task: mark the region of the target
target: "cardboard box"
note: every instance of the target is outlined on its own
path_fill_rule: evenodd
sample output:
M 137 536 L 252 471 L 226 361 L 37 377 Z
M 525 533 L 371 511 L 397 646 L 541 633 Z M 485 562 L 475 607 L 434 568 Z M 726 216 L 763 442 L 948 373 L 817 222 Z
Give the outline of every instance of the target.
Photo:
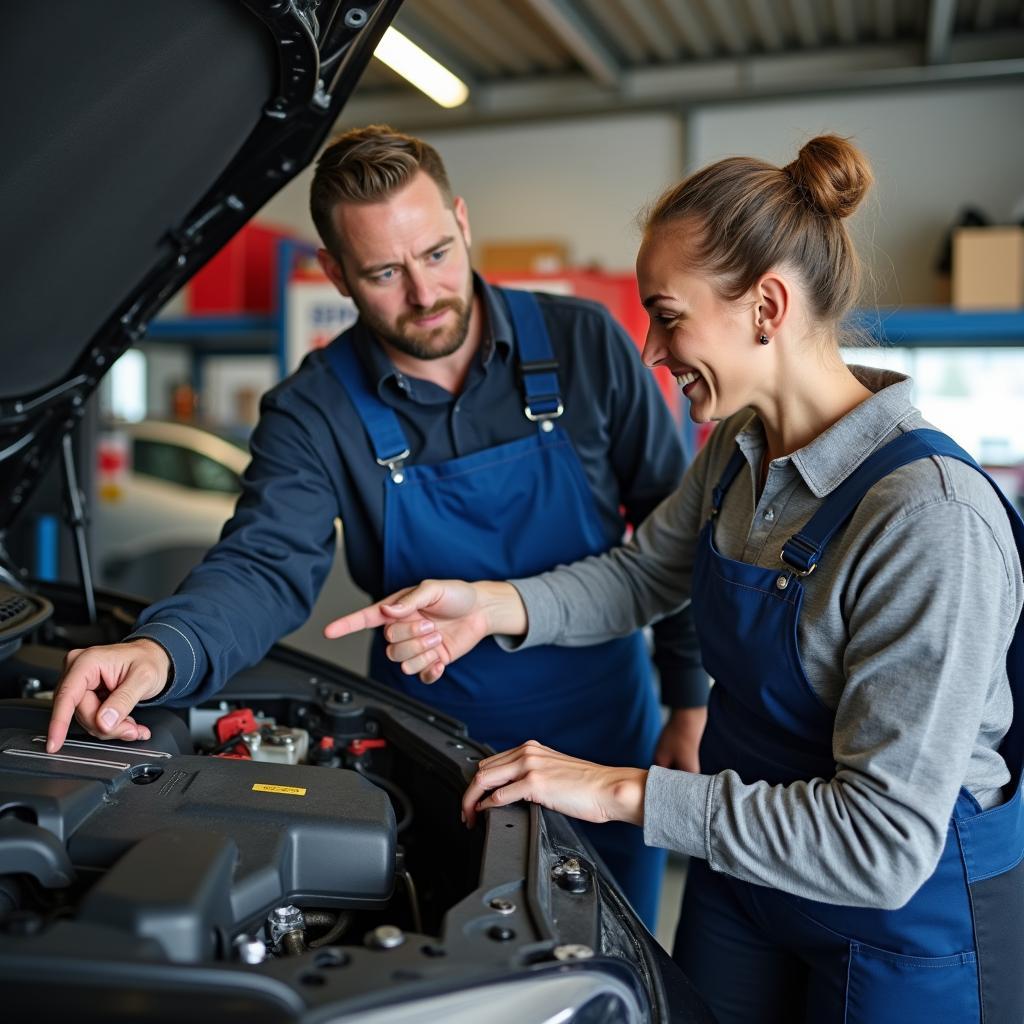
M 964 310 L 1000 310 L 1024 308 L 1024 227 L 957 228 L 953 238 L 953 257 L 952 304 L 954 308 Z
M 569 266 L 569 254 L 567 245 L 560 240 L 546 240 L 512 241 L 492 241 L 483 243 L 480 250 L 480 269 L 482 273 L 556 273 Z

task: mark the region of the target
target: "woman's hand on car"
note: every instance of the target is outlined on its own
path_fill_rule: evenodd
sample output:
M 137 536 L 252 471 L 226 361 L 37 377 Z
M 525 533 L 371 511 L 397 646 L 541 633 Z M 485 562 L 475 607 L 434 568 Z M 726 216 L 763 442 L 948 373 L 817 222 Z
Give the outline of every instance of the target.
M 462 806 L 463 819 L 468 826 L 473 826 L 478 812 L 524 800 L 579 819 L 592 822 L 623 821 L 642 826 L 647 771 L 643 769 L 608 767 L 571 757 L 531 740 L 515 748 L 499 753 L 480 761 L 475 775 L 463 797 Z
M 157 696 L 166 686 L 170 669 L 170 658 L 159 644 L 146 638 L 125 643 L 73 650 L 65 656 L 64 673 L 56 690 L 46 744 L 47 752 L 57 752 L 64 743 L 73 717 L 89 734 L 104 740 L 136 741 L 150 739 L 150 729 L 136 722 L 131 714 L 138 702 Z
M 406 675 L 417 675 L 426 684 L 435 683 L 443 674 L 445 666 L 468 652 L 485 637 L 497 633 L 519 635 L 526 632 L 526 614 L 519 593 L 508 583 L 486 581 L 471 583 L 455 580 L 427 580 L 414 587 L 398 591 L 383 600 L 330 622 L 324 629 L 324 636 L 333 639 L 364 629 L 384 626 L 387 658 L 399 664 Z

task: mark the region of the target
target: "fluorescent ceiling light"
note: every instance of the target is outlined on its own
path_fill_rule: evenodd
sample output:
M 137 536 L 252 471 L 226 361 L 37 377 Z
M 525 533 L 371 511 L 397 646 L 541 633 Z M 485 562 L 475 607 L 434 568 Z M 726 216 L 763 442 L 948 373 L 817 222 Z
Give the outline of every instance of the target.
M 377 45 L 374 55 L 385 64 L 412 84 L 441 106 L 448 108 L 456 107 L 465 102 L 469 94 L 468 86 L 446 68 L 400 32 L 389 27 Z

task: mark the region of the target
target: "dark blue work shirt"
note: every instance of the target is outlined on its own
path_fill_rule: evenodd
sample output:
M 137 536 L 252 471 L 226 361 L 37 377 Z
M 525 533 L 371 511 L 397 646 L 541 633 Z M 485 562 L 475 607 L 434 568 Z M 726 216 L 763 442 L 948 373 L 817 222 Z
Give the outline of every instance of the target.
M 335 517 L 342 519 L 348 569 L 356 583 L 377 601 L 383 594 L 384 467 L 378 466 L 358 414 L 319 350 L 308 355 L 297 371 L 263 397 L 260 421 L 251 439 L 252 461 L 244 476 L 242 496 L 220 539 L 173 595 L 147 608 L 132 636 L 152 638 L 167 650 L 173 665 L 171 684 L 153 703 L 190 704 L 210 698 L 234 673 L 260 660 L 274 642 L 306 621 L 329 570 L 335 547 Z M 609 534 L 620 535 L 626 522 L 637 525 L 679 482 L 686 464 L 678 429 L 631 340 L 601 305 L 581 299 L 540 294 L 538 299 L 558 363 L 565 412 L 559 422 L 573 442 Z M 410 463 L 434 464 L 528 436 L 538 428 L 525 417 L 511 325 L 503 305 L 489 284 L 474 278 L 486 315 L 483 338 L 460 395 L 399 372 L 361 321 L 347 333 L 383 401 L 395 410 L 410 444 Z M 660 672 L 663 702 L 674 708 L 706 704 L 707 684 L 688 607 L 655 625 L 655 662 Z

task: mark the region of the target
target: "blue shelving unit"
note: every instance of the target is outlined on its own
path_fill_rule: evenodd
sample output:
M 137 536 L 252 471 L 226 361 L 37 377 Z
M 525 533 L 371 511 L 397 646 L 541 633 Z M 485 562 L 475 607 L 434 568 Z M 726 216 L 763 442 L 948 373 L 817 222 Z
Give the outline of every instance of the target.
M 906 309 L 859 310 L 850 319 L 851 325 L 867 332 L 879 343 L 892 346 L 1024 346 L 1024 311 L 961 312 L 945 307 L 923 307 Z
M 287 374 L 287 356 L 285 340 L 285 321 L 288 283 L 297 260 L 314 256 L 317 247 L 296 239 L 282 239 L 277 243 L 275 292 L 276 308 L 275 313 L 256 315 L 192 316 L 157 318 L 149 323 L 145 336 L 145 341 L 162 341 L 189 345 L 192 351 L 193 385 L 198 390 L 202 387 L 203 365 L 206 358 L 227 355 L 271 355 L 276 358 L 280 377 Z
M 881 344 L 900 346 L 982 345 L 987 346 L 1024 345 L 1024 311 L 961 312 L 942 307 L 923 307 L 910 309 L 859 310 L 851 316 L 849 324 L 868 333 Z M 185 317 L 156 319 L 150 323 L 145 337 L 154 340 L 210 339 L 259 335 L 271 335 L 276 336 L 284 327 L 279 316 L 263 316 Z M 253 346 L 260 351 L 268 351 L 267 346 Z M 284 295 L 281 288 L 280 299 L 283 307 Z
M 177 340 L 199 338 L 231 336 L 276 332 L 280 326 L 277 317 L 255 315 L 251 316 L 218 316 L 159 318 L 150 322 L 146 332 L 146 340 Z

